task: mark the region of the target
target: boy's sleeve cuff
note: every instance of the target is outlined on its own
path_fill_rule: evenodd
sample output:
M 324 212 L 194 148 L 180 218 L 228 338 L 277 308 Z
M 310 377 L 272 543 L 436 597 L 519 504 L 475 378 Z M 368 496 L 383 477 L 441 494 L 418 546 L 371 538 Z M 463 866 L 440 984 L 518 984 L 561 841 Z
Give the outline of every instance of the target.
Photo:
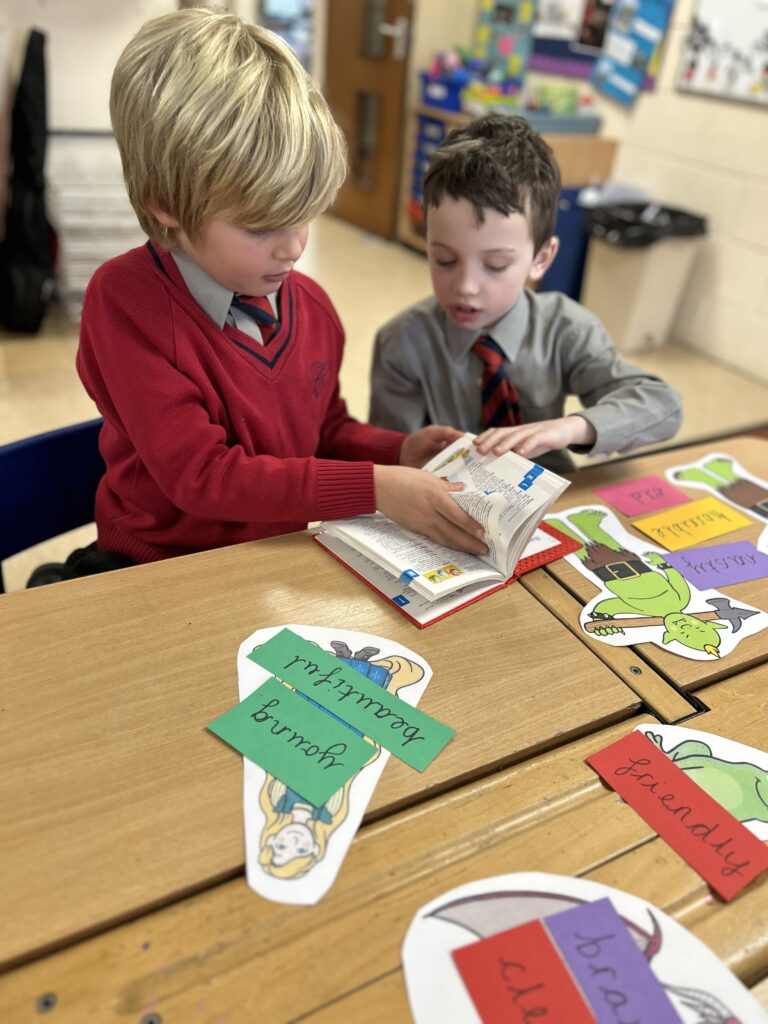
M 321 519 L 336 519 L 365 514 L 373 514 L 376 510 L 374 475 L 374 463 L 369 461 L 361 462 L 344 462 L 329 460 L 318 460 L 317 481 L 318 513 Z
M 568 450 L 576 454 L 582 454 L 587 455 L 592 454 L 596 454 L 600 440 L 600 428 L 591 415 L 586 415 L 584 410 L 579 412 L 568 414 L 572 416 L 580 416 L 588 422 L 594 427 L 596 434 L 596 441 L 592 444 L 572 444 L 568 446 Z

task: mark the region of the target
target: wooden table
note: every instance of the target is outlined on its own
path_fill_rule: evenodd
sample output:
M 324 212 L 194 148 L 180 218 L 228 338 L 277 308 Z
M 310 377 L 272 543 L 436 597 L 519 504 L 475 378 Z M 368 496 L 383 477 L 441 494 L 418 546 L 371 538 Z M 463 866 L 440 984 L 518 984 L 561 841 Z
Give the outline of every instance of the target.
M 537 869 L 600 881 L 644 897 L 673 915 L 701 938 L 749 985 L 768 975 L 768 880 L 759 880 L 727 906 L 712 897 L 709 889 L 584 763 L 585 756 L 651 718 L 644 716 L 610 727 L 362 828 L 331 891 L 316 908 L 299 908 L 273 904 L 255 897 L 239 877 L 14 971 L 0 988 L 1 1019 L 16 1021 L 46 991 L 58 996 L 57 1022 L 138 1020 L 153 1011 L 167 1021 L 283 1022 L 299 1018 L 319 1024 L 348 1020 L 360 1024 L 396 1024 L 410 1020 L 400 964 L 400 948 L 410 920 L 424 903 L 461 883 L 511 871 Z M 759 668 L 709 688 L 710 711 L 696 720 L 696 726 L 756 745 L 765 744 L 766 672 Z
M 0 1022 L 37 1020 L 36 1001 L 53 993 L 54 1021 L 219 1021 L 267 1024 L 303 1017 L 319 1023 L 409 1020 L 398 955 L 410 918 L 427 900 L 468 879 L 532 868 L 602 880 L 650 899 L 690 925 L 751 985 L 768 975 L 768 888 L 759 882 L 728 908 L 712 902 L 705 886 L 584 764 L 584 757 L 644 721 L 683 721 L 701 706 L 678 686 L 665 661 L 581 638 L 577 625 L 580 579 L 543 570 L 421 632 L 301 534 L 5 596 L 0 601 L 4 741 L 0 751 L 0 887 L 4 910 L 0 933 Z M 299 908 L 268 903 L 249 891 L 243 878 L 242 775 L 240 757 L 207 734 L 205 724 L 237 700 L 235 656 L 240 642 L 256 629 L 285 622 L 360 629 L 410 646 L 429 661 L 435 675 L 419 707 L 457 729 L 457 736 L 423 776 L 390 759 L 335 885 L 317 907 Z M 691 724 L 765 748 L 767 665 L 746 670 L 750 658 L 733 661 L 731 677 L 706 689 L 707 707 Z M 610 475 L 613 481 L 659 470 L 641 460 Z M 747 467 L 766 475 L 747 454 L 732 450 Z
M 419 706 L 458 731 L 454 741 L 423 775 L 391 760 L 370 803 L 369 818 L 378 818 L 633 715 L 640 705 L 635 693 L 522 587 L 511 587 L 421 632 L 301 533 L 6 596 L 0 602 L 0 646 L 3 650 L 4 740 L 0 753 L 0 812 L 4 826 L 0 857 L 0 966 L 16 963 L 240 873 L 243 869 L 242 758 L 205 731 L 206 724 L 237 701 L 236 656 L 239 643 L 257 628 L 284 623 L 341 624 L 410 645 L 429 661 L 435 675 Z
M 606 504 L 593 492 L 596 487 L 620 483 L 652 474 L 663 476 L 667 468 L 696 461 L 710 452 L 718 451 L 730 454 L 755 475 L 768 481 L 768 441 L 744 436 L 676 450 L 669 450 L 621 462 L 607 464 L 576 474 L 571 486 L 556 505 L 555 510 L 591 503 Z M 768 632 L 764 631 L 742 641 L 732 653 L 723 659 L 705 662 L 685 658 L 663 650 L 652 644 L 639 645 L 631 649 L 637 657 L 675 686 L 690 693 L 768 659 Z M 596 586 L 566 562 L 561 560 L 547 568 L 547 574 L 557 581 L 567 593 L 583 605 L 596 594 Z M 768 581 L 761 579 L 720 589 L 736 603 L 745 602 L 768 610 Z M 713 544 L 741 540 L 756 541 L 765 525 L 745 512 L 752 521 L 750 526 L 708 542 Z M 711 493 L 676 481 L 675 486 L 697 500 Z M 569 613 L 568 621 L 580 632 L 576 617 Z M 548 605 L 556 610 L 557 602 L 553 590 Z M 632 521 L 616 511 L 617 518 L 626 525 Z M 542 584 L 536 579 L 532 589 Z M 598 644 L 607 652 L 608 645 Z M 699 695 L 706 703 L 707 695 Z

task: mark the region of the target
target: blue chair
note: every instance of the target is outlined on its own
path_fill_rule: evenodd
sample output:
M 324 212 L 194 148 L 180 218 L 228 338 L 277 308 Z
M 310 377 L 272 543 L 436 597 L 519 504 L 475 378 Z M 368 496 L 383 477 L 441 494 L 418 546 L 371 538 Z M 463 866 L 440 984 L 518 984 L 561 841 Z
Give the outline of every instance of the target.
M 96 488 L 106 468 L 98 448 L 98 438 L 103 420 L 98 419 L 51 431 L 0 447 L 0 561 L 43 541 L 93 521 Z M 0 565 L 0 593 L 5 593 Z

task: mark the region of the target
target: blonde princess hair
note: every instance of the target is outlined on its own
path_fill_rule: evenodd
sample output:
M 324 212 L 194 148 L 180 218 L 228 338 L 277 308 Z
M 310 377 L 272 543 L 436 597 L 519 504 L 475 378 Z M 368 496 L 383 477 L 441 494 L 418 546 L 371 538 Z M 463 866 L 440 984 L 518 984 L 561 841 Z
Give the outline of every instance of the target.
M 203 224 L 212 216 L 254 231 L 307 225 L 331 204 L 346 174 L 346 146 L 324 98 L 288 46 L 279 37 L 221 8 L 188 8 L 149 20 L 124 49 L 113 72 L 110 101 L 111 120 L 121 156 L 128 196 L 147 236 L 167 246 L 168 234 L 151 211 L 151 206 L 173 216 L 187 236 L 195 240 Z
M 326 807 L 331 817 L 330 823 L 313 820 L 308 826 L 313 835 L 318 853 L 295 858 L 284 865 L 272 864 L 272 852 L 267 840 L 292 821 L 291 813 L 275 811 L 274 805 L 285 791 L 285 786 L 268 773 L 259 793 L 259 803 L 266 821 L 259 843 L 259 862 L 265 873 L 281 879 L 299 878 L 308 873 L 324 856 L 329 838 L 346 818 L 349 806 L 349 792 L 356 776 L 351 779 L 327 802 Z M 401 656 L 394 656 L 370 662 L 371 664 L 385 668 L 392 676 L 387 690 L 393 694 L 403 687 L 417 683 L 423 676 L 423 670 L 419 665 Z M 378 744 L 373 744 L 371 756 L 365 767 L 377 759 L 381 749 Z

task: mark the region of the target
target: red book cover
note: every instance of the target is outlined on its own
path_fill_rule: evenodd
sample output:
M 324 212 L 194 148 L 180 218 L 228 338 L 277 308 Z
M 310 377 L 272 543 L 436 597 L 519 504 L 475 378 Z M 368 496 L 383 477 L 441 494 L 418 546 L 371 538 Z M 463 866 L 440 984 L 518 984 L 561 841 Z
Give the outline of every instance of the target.
M 510 585 L 522 575 L 575 551 L 582 544 L 542 521 L 537 529 L 554 539 L 557 543 L 519 561 L 512 576 L 504 582 L 489 583 L 484 587 L 473 587 L 435 602 L 430 606 L 423 604 L 419 617 L 409 611 L 408 605 L 412 603 L 408 596 L 407 588 L 393 577 L 388 577 L 392 584 L 391 595 L 387 593 L 371 579 L 345 559 L 347 554 L 356 559 L 361 568 L 366 565 L 383 580 L 389 574 L 361 555 L 338 542 L 333 550 L 332 545 L 336 538 L 326 537 L 321 533 L 313 535 L 313 539 L 338 561 L 419 628 L 424 628 Z

